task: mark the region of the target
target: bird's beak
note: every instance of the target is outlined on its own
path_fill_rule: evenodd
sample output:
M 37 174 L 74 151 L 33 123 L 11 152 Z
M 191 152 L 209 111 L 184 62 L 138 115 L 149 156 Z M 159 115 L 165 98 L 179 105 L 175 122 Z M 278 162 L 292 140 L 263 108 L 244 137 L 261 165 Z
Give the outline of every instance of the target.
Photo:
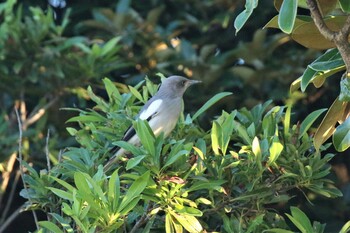
M 197 80 L 189 80 L 188 82 L 188 86 L 192 86 L 191 85 L 200 83 L 203 81 Z

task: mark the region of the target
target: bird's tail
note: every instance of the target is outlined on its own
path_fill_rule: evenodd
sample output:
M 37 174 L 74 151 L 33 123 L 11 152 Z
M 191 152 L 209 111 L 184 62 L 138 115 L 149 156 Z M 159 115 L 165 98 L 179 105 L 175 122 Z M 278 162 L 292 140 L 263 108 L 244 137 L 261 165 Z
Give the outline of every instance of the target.
M 113 166 L 114 164 L 115 166 L 116 161 L 118 161 L 121 156 L 122 155 L 123 155 L 125 151 L 121 148 L 117 146 L 116 146 L 114 147 L 109 151 L 114 155 L 109 159 L 109 160 L 104 166 L 104 172 L 108 172 Z

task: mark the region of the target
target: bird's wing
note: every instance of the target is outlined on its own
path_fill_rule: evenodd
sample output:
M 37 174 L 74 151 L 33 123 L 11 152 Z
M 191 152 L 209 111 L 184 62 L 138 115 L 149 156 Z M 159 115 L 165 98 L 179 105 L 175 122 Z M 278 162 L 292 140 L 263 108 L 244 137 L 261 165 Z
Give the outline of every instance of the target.
M 163 101 L 160 99 L 156 99 L 158 100 L 155 100 L 147 106 L 146 104 L 145 107 L 141 111 L 138 117 L 139 119 L 148 121 L 154 117 L 159 111 L 161 105 Z M 135 129 L 131 126 L 130 126 L 124 135 L 122 140 L 125 141 L 127 141 L 135 135 L 136 133 Z

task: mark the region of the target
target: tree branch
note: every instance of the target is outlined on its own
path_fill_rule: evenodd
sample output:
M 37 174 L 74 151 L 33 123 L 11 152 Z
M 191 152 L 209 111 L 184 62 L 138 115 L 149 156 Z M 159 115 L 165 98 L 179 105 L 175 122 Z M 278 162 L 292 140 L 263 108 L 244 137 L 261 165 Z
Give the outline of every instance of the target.
M 326 39 L 334 42 L 335 37 L 336 33 L 329 29 L 327 25 L 325 23 L 322 16 L 320 9 L 319 9 L 316 1 L 314 0 L 307 0 L 307 4 L 310 10 L 311 16 L 316 26 L 320 32 Z
M 19 113 L 16 107 L 15 110 L 15 111 L 18 123 L 19 133 L 18 151 L 19 169 L 21 176 L 23 184 L 24 189 L 28 192 L 28 188 L 25 182 L 24 177 L 23 165 L 22 146 L 22 140 L 23 134 L 22 130 L 23 128 Z M 38 220 L 37 216 L 34 210 L 32 210 L 33 215 L 34 219 L 37 229 L 39 229 Z M 32 203 L 31 199 L 32 198 L 28 197 L 29 202 Z
M 307 0 L 307 4 L 310 10 L 311 16 L 316 26 L 322 35 L 327 39 L 331 41 L 335 44 L 338 49 L 341 56 L 344 61 L 346 68 L 346 72 L 345 77 L 350 78 L 350 49 L 348 40 L 350 32 L 350 17 L 349 15 L 345 23 L 341 29 L 337 32 L 335 32 L 329 29 L 322 17 L 322 15 L 319 8 L 318 7 L 316 0 Z

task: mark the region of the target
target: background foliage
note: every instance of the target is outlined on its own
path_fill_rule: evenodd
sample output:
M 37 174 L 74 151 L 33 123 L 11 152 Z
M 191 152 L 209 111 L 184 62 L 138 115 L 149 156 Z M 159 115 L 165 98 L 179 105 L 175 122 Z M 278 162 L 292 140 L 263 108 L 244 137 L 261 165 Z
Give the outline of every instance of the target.
M 304 48 L 290 40 L 298 35 L 297 26 L 305 24 L 306 17 L 289 16 L 295 18 L 294 26 L 284 25 L 285 19 L 272 18 L 278 12 L 270 2 L 262 1 L 256 9 L 254 4 L 243 6 L 241 1 L 142 1 L 91 1 L 83 6 L 78 2 L 57 1 L 54 7 L 40 1 L 20 2 L 9 0 L 0 4 L 0 48 L 1 128 L 1 164 L 0 223 L 6 222 L 12 212 L 17 214 L 18 207 L 11 200 L 21 188 L 18 184 L 19 174 L 15 162 L 18 134 L 16 118 L 12 110 L 15 105 L 19 109 L 23 127 L 23 155 L 33 180 L 28 182 L 36 188 L 39 207 L 49 214 L 49 221 L 68 222 L 83 220 L 82 226 L 107 226 L 110 216 L 89 223 L 99 212 L 98 207 L 108 205 L 111 212 L 117 211 L 128 218 L 111 227 L 129 226 L 142 218 L 141 212 L 154 204 L 153 223 L 167 219 L 168 227 L 175 229 L 197 219 L 207 229 L 231 232 L 243 230 L 253 232 L 271 228 L 275 217 L 270 209 L 276 210 L 277 224 L 272 227 L 286 227 L 284 220 L 303 215 L 291 205 L 298 206 L 312 219 L 327 224 L 328 231 L 338 231 L 348 218 L 348 157 L 337 155 L 333 158 L 335 173 L 331 177 L 344 192 L 344 199 L 327 200 L 324 196 L 338 196 L 338 192 L 327 189 L 329 182 L 320 179 L 329 172 L 326 162 L 331 159 L 332 147 L 321 155 L 312 150 L 312 143 L 303 130 L 299 131 L 298 120 L 307 129 L 321 112 L 306 117 L 314 110 L 330 106 L 339 93 L 339 75 L 333 73 L 344 68 L 336 52 L 330 61 L 325 55 L 312 63 L 322 52 Z M 188 117 L 184 118 L 170 140 L 155 139 L 156 145 L 163 145 L 161 170 L 142 175 L 156 154 L 123 162 L 128 171 L 120 170 L 108 180 L 95 165 L 103 163 L 109 142 L 119 139 L 140 105 L 131 93 L 123 95 L 125 105 L 117 105 L 116 96 L 111 96 L 102 84 L 101 78 L 108 76 L 118 88 L 118 93 L 128 93 L 128 85 L 135 85 L 147 75 L 150 79 L 159 83 L 155 76 L 158 71 L 166 75 L 175 73 L 204 81 L 202 87 L 190 90 L 185 97 L 186 112 L 193 113 L 217 92 L 228 91 L 235 93 L 222 99 L 192 123 Z M 179 197 L 180 206 L 176 206 L 171 198 L 166 202 L 146 198 L 156 192 L 151 183 L 135 191 L 134 196 L 125 191 L 124 185 L 152 179 L 163 187 L 158 193 L 164 196 Z M 255 11 L 236 36 L 233 20 L 243 10 L 248 16 Z M 170 153 L 177 154 L 180 162 L 197 158 L 197 167 L 191 167 L 191 162 L 179 167 L 175 161 L 164 168 Z M 96 111 L 80 110 L 80 115 L 64 126 L 64 122 L 76 114 L 71 111 L 59 111 L 60 108 L 73 106 L 83 109 L 95 107 Z M 302 92 L 311 81 L 318 86 L 319 90 L 309 88 L 307 94 L 300 92 L 298 80 L 292 85 L 293 95 L 288 95 L 289 85 L 300 75 Z M 218 180 L 207 189 L 190 190 L 200 180 L 214 178 Z M 53 174 L 66 174 L 62 177 L 38 172 L 47 165 L 45 155 L 51 158 Z M 222 132 L 228 121 L 239 123 L 241 131 Z M 148 88 L 139 89 L 146 100 L 156 88 L 147 80 Z M 86 183 L 97 186 L 96 193 L 90 193 L 96 200 L 80 193 L 86 191 Z M 271 151 L 279 150 L 281 144 L 287 153 L 276 154 L 276 161 L 269 161 Z M 267 22 L 269 27 L 282 27 L 291 37 L 276 30 L 260 30 Z M 221 217 L 210 222 L 207 218 L 212 212 L 219 213 Z M 110 202 L 117 194 L 107 190 L 117 190 L 121 192 L 119 201 Z M 62 156 L 71 160 L 65 161 L 63 167 L 55 166 Z M 121 203 L 138 207 L 129 215 L 131 208 L 120 208 Z M 71 216 L 63 221 L 57 211 L 61 206 L 65 216 Z M 285 104 L 294 106 L 289 120 Z M 75 175 L 67 171 L 72 169 L 71 161 L 79 172 Z M 174 182 L 172 176 L 189 182 L 183 184 Z M 68 146 L 77 147 L 63 153 L 58 151 Z M 237 66 L 238 58 L 245 59 L 245 65 Z M 101 103 L 97 95 L 109 100 L 108 104 Z M 75 136 L 76 142 L 64 130 L 68 124 L 70 134 Z M 182 218 L 180 207 L 191 217 Z M 273 98 L 273 104 L 257 105 Z M 224 206 L 227 212 L 218 212 L 215 208 Z M 46 136 L 50 133 L 47 145 L 49 153 L 45 152 Z M 282 1 L 275 1 L 276 8 L 280 10 Z M 315 83 L 331 75 L 327 82 Z M 92 205 L 88 209 L 83 206 L 84 201 Z M 134 198 L 143 191 L 143 199 Z M 51 227 L 50 223 L 43 221 L 42 226 Z M 265 190 L 266 184 L 272 185 L 273 189 Z M 182 139 L 186 140 L 183 148 L 179 146 Z M 298 8 L 297 12 L 304 14 L 306 10 Z M 245 106 L 248 110 L 233 111 Z M 247 212 L 253 205 L 256 212 Z M 310 62 L 309 73 L 304 69 Z M 291 213 L 288 217 L 282 216 L 284 212 Z M 199 149 L 191 152 L 192 145 Z M 275 136 L 277 126 L 282 127 Z M 73 188 L 64 182 L 78 186 Z M 216 223 L 221 229 L 213 229 Z M 299 151 L 291 156 L 291 151 Z M 27 197 L 31 193 L 21 193 Z M 343 12 L 348 11 L 341 5 Z M 301 28 L 301 32 L 309 31 Z

